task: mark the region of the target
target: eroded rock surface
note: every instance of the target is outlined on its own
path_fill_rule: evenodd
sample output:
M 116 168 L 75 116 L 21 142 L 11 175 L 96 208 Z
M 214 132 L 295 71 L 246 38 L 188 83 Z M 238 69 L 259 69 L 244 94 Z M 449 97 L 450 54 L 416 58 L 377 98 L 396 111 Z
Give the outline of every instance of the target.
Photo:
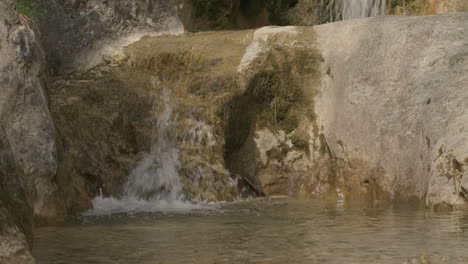
M 40 218 L 46 218 L 64 214 L 54 180 L 57 168 L 57 159 L 54 126 L 48 110 L 46 96 L 41 78 L 43 72 L 44 60 L 42 52 L 36 38 L 35 32 L 31 29 L 31 25 L 25 17 L 18 14 L 14 9 L 14 3 L 9 1 L 2 1 L 2 23 L 0 24 L 1 44 L 0 78 L 2 86 L 0 101 L 0 123 L 4 131 L 5 139 L 10 147 L 19 169 L 24 172 L 22 179 L 30 200 L 34 208 L 35 215 Z
M 177 16 L 170 0 L 157 0 L 153 1 L 139 0 L 120 0 L 106 1 L 96 0 L 50 1 L 37 1 L 36 7 L 39 13 L 38 19 L 41 32 L 41 41 L 47 53 L 48 65 L 48 70 L 53 73 L 66 73 L 88 69 L 102 62 L 106 56 L 116 56 L 123 47 L 130 44 L 145 35 L 180 34 L 184 32 L 183 26 Z
M 50 137 L 53 133 L 53 126 L 47 126 L 51 121 L 45 102 L 45 98 L 38 76 L 40 72 L 40 54 L 35 43 L 34 33 L 28 28 L 28 24 L 15 12 L 13 1 L 0 1 L 0 136 L 0 263 L 35 263 L 28 249 L 32 240 L 33 218 L 32 201 L 38 214 L 42 214 L 43 202 L 48 200 L 53 192 L 42 192 L 41 187 L 52 191 L 54 187 L 50 180 L 56 167 L 56 163 L 54 155 L 54 140 Z M 30 193 L 28 198 L 25 193 L 25 189 Z
M 187 34 L 182 37 L 147 38 L 125 49 L 125 55 L 93 70 L 57 81 L 51 89 L 52 109 L 64 132 L 66 145 L 81 148 L 99 138 L 103 140 L 91 152 L 92 144 L 81 150 L 67 150 L 76 169 L 90 192 L 96 195 L 101 184 L 110 195 L 118 195 L 128 171 L 147 150 L 144 145 L 130 140 L 148 138 L 154 111 L 150 109 L 150 100 L 163 89 L 169 89 L 178 109 L 180 118 L 180 146 L 183 156 L 181 175 L 188 196 L 196 200 L 217 200 L 232 196 L 222 196 L 223 185 L 228 183 L 227 167 L 232 178 L 241 178 L 240 187 L 247 193 L 259 195 L 297 195 L 342 198 L 349 202 L 358 201 L 372 204 L 395 200 L 426 200 L 427 205 L 446 204 L 464 204 L 468 188 L 465 183 L 467 149 L 466 142 L 466 61 L 467 47 L 466 14 L 448 14 L 428 17 L 385 17 L 349 21 L 315 27 L 268 27 L 250 31 Z M 211 143 L 203 136 L 198 146 L 184 146 L 184 133 L 190 130 L 189 119 L 206 124 L 212 132 Z M 121 111 L 120 107 L 105 116 L 94 114 L 107 111 L 113 107 L 85 100 L 110 97 L 112 93 L 115 106 L 130 104 L 135 111 Z M 102 125 L 107 118 L 109 131 L 98 137 L 103 130 L 78 129 L 72 123 L 82 118 L 93 128 L 94 120 Z M 211 168 L 210 177 L 204 179 L 197 176 L 201 168 Z M 119 170 L 118 174 L 100 171 L 111 165 Z M 151 85 L 153 78 L 160 80 L 158 89 Z M 108 136 L 114 134 L 117 144 L 112 145 Z M 82 110 L 72 110 L 82 103 Z M 135 96 L 116 96 L 121 93 Z M 66 91 L 77 91 L 75 96 Z
M 325 59 L 323 67 L 322 91 L 317 100 L 316 110 L 321 128 L 333 155 L 346 161 L 351 169 L 360 166 L 352 161 L 357 159 L 366 163 L 365 167 L 381 171 L 372 174 L 368 180 L 375 182 L 394 199 L 414 197 L 426 199 L 427 204 L 464 204 L 466 200 L 460 195 L 463 179 L 467 177 L 465 160 L 468 155 L 468 118 L 466 110 L 468 106 L 468 78 L 466 74 L 468 67 L 468 29 L 464 26 L 468 21 L 468 15 L 461 13 L 422 17 L 385 17 L 359 20 L 319 26 L 315 28 L 318 35 L 318 44 Z
M 16 163 L 4 132 L 0 130 L 0 223 L 0 263 L 12 264 L 35 263 L 29 250 L 32 243 L 33 229 L 33 224 L 32 209 L 28 201 L 22 184 L 20 178 L 21 171 L 16 168 Z
M 234 200 L 240 195 L 281 195 L 328 197 L 373 204 L 396 200 L 424 199 L 427 205 L 462 205 L 468 198 L 468 130 L 467 101 L 468 15 L 463 13 L 423 17 L 383 17 L 342 22 L 313 27 L 267 27 L 256 30 L 200 33 L 177 36 L 147 37 L 125 48 L 127 37 L 145 34 L 180 33 L 181 25 L 166 2 L 122 1 L 109 2 L 87 1 L 54 2 L 42 8 L 49 16 L 38 24 L 44 29 L 55 24 L 43 37 L 51 73 L 75 73 L 49 76 L 45 96 L 43 75 L 45 59 L 30 22 L 15 12 L 13 1 L 1 1 L 0 6 L 0 79 L 2 86 L 0 101 L 0 177 L 7 187 L 0 190 L 1 233 L 12 243 L 0 249 L 0 260 L 19 256 L 30 262 L 26 243 L 31 234 L 31 204 L 37 219 L 57 219 L 89 209 L 91 199 L 100 194 L 119 197 L 131 171 L 146 157 L 157 134 L 154 130 L 164 109 L 160 96 L 167 90 L 174 111 L 171 134 L 177 144 L 180 161 L 179 172 L 186 198 L 197 201 Z

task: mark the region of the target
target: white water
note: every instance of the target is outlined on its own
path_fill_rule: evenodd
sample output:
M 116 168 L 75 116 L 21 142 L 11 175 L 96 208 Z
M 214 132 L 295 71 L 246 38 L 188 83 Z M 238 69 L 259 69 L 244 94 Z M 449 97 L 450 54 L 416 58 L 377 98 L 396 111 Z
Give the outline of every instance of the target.
M 371 17 L 375 16 L 384 15 L 386 6 L 386 0 L 340 0 L 341 4 L 336 6 L 341 9 L 342 19 L 345 20 L 350 19 Z
M 158 119 L 154 126 L 153 136 L 150 153 L 144 159 L 131 173 L 127 182 L 124 188 L 125 197 L 130 197 L 139 199 L 150 200 L 178 201 L 183 200 L 182 185 L 180 181 L 178 172 L 181 165 L 179 159 L 179 149 L 176 140 L 176 136 L 171 128 L 175 127 L 176 118 L 170 100 L 170 96 L 168 90 L 164 88 L 162 97 L 163 107 L 163 112 Z
M 176 127 L 178 120 L 170 99 L 170 93 L 168 89 L 163 89 L 163 93 L 159 101 L 162 102 L 162 112 L 153 126 L 153 135 L 150 152 L 132 171 L 124 187 L 124 196 L 120 199 L 112 197 L 105 197 L 101 194 L 93 200 L 93 209 L 85 213 L 87 215 L 98 215 L 127 212 L 128 213 L 141 212 L 174 211 L 184 211 L 196 209 L 205 209 L 211 206 L 207 204 L 197 204 L 187 201 L 183 194 L 183 186 L 180 180 L 179 171 L 181 164 L 179 156 L 179 147 L 177 141 Z M 199 143 L 201 136 L 200 131 L 196 130 L 193 139 Z M 156 77 L 153 81 L 155 87 L 160 85 L 159 81 Z M 208 143 L 213 145 L 212 138 L 208 137 Z M 185 140 L 189 140 L 193 137 L 191 137 Z

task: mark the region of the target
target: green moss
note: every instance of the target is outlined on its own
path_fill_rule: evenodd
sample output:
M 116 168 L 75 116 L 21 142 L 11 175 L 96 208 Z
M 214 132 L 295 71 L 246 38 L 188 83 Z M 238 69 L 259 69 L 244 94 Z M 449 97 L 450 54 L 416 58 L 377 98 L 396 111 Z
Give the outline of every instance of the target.
M 39 7 L 35 4 L 33 0 L 17 0 L 16 6 L 18 11 L 28 18 L 35 18 L 41 14 Z

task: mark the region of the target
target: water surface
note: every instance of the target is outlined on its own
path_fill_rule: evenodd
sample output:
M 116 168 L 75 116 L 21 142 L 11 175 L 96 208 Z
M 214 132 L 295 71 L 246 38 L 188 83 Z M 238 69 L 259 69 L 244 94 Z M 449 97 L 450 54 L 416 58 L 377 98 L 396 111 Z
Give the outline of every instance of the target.
M 468 263 L 468 212 L 463 210 L 437 213 L 418 208 L 362 209 L 345 209 L 322 202 L 306 200 L 258 200 L 207 206 L 202 209 L 135 214 L 116 214 L 104 216 L 85 216 L 66 225 L 36 229 L 33 253 L 40 264 L 98 264 L 123 263 L 127 264 L 184 263 L 341 263 Z

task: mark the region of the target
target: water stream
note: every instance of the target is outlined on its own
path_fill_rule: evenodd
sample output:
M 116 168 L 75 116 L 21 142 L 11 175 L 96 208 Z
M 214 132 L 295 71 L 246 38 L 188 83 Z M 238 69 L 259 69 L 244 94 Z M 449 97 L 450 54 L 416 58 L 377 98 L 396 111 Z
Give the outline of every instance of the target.
M 386 0 L 341 0 L 341 4 L 339 5 L 341 8 L 342 19 L 344 20 L 358 18 L 363 18 L 384 15 L 386 6 Z
M 346 209 L 339 205 L 309 200 L 256 200 L 213 205 L 201 210 L 157 213 L 117 214 L 109 216 L 87 216 L 63 226 L 37 228 L 33 254 L 41 264 L 112 264 L 198 263 L 202 264 L 221 263 L 328 263 L 336 264 L 369 263 L 389 264 L 418 263 L 468 263 L 468 212 L 463 210 L 437 213 L 416 207 Z
M 123 197 L 118 199 L 114 197 L 105 197 L 101 194 L 93 200 L 93 208 L 84 214 L 89 215 L 97 215 L 124 212 L 139 212 L 172 211 L 203 208 L 204 204 L 197 204 L 189 202 L 184 196 L 183 191 L 183 185 L 180 179 L 179 171 L 181 167 L 179 143 L 177 141 L 178 134 L 176 129 L 178 121 L 177 114 L 172 103 L 171 98 L 170 90 L 164 88 L 160 97 L 154 105 L 154 113 L 160 113 L 154 121 L 150 151 L 136 167 L 132 170 L 124 187 L 124 193 Z M 199 140 L 201 131 L 192 131 L 190 130 L 186 133 L 190 136 L 183 139 L 194 141 Z M 155 77 L 153 80 L 153 86 L 157 89 L 160 84 L 159 80 Z

